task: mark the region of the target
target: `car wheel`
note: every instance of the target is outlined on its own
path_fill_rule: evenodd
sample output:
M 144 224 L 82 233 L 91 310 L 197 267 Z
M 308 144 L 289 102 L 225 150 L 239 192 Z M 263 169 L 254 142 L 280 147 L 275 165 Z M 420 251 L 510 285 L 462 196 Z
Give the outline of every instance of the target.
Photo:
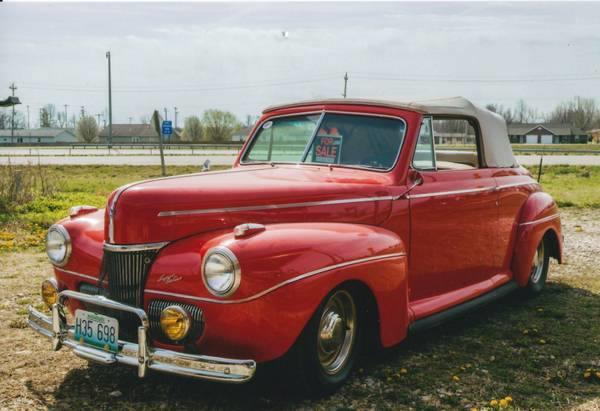
M 529 280 L 527 288 L 530 294 L 537 294 L 541 292 L 545 285 L 549 266 L 549 253 L 547 241 L 543 238 L 540 242 L 537 248 L 532 261 Z
M 361 337 L 362 317 L 353 292 L 348 288 L 338 288 L 330 293 L 322 302 L 297 343 L 297 367 L 305 387 L 310 393 L 318 395 L 331 393 L 341 386 L 348 377 L 355 363 Z

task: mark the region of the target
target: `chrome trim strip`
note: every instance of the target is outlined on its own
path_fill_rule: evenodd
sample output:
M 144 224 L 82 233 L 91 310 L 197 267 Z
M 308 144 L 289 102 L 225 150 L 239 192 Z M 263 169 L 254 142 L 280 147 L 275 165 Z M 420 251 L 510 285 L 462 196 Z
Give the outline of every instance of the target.
M 84 274 L 68 270 L 67 270 L 57 267 L 54 269 L 63 273 L 83 278 L 89 280 L 90 280 L 96 283 L 98 282 L 99 278 Z
M 260 206 L 246 206 L 222 208 L 187 210 L 163 211 L 159 212 L 158 217 L 165 217 L 183 215 L 190 215 L 216 213 L 228 212 L 251 211 L 282 209 L 301 207 L 306 207 L 328 205 L 356 203 L 375 201 L 381 201 L 392 200 L 394 196 L 383 196 L 381 197 L 376 197 L 356 198 L 340 200 L 331 200 L 293 203 L 264 205 Z
M 417 198 L 422 198 L 442 196 L 448 195 L 474 193 L 487 191 L 491 191 L 495 190 L 495 185 L 490 187 L 485 187 L 470 189 L 457 190 L 449 191 L 438 192 L 418 194 L 412 194 L 405 197 L 412 199 Z
M 556 214 L 552 215 L 528 222 L 520 223 L 519 226 L 525 226 L 529 225 L 536 224 L 553 220 L 557 218 L 559 218 L 559 214 Z
M 530 181 L 532 182 L 524 182 L 512 183 L 500 185 L 499 184 L 496 188 L 496 190 L 500 190 L 506 188 L 516 187 L 520 186 L 537 185 L 539 186 L 539 183 L 535 181 Z
M 167 242 L 158 242 L 156 243 L 134 244 L 128 245 L 114 244 L 104 243 L 103 249 L 106 250 L 116 252 L 127 252 L 142 251 L 157 250 L 163 247 L 169 243 Z
M 227 300 L 201 297 L 185 294 L 174 293 L 150 289 L 145 290 L 146 293 L 182 298 L 197 301 L 208 302 L 222 304 L 236 304 L 250 302 L 266 295 L 278 289 L 295 282 L 329 271 L 357 264 L 379 260 L 406 256 L 406 253 L 393 253 L 383 255 L 368 257 L 328 266 L 300 275 L 289 279 L 251 296 L 235 300 Z

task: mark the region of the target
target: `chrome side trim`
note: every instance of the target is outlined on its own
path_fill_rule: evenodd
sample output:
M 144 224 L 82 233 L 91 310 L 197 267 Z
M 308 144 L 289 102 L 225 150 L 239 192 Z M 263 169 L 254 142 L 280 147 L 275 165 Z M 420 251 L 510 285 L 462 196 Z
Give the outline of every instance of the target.
M 495 186 L 491 186 L 489 187 L 485 187 L 470 189 L 457 190 L 449 191 L 437 192 L 418 194 L 412 194 L 405 197 L 413 199 L 416 198 L 424 198 L 441 196 L 459 194 L 477 193 L 478 192 L 491 191 L 495 190 Z
M 328 266 L 300 275 L 289 279 L 251 296 L 235 300 L 227 300 L 210 298 L 193 296 L 194 295 L 174 293 L 150 289 L 146 289 L 144 292 L 159 295 L 182 298 L 197 301 L 225 304 L 236 304 L 249 302 L 255 300 L 289 284 L 329 271 L 357 264 L 379 260 L 406 256 L 406 253 L 392 253 L 383 255 L 368 257 Z
M 523 186 L 535 185 L 539 186 L 539 183 L 535 181 L 530 181 L 532 182 L 526 182 L 512 183 L 500 185 L 499 184 L 496 188 L 496 190 L 501 190 L 501 189 L 514 187 Z
M 90 280 L 96 283 L 98 282 L 98 277 L 95 277 L 88 275 L 72 271 L 63 269 L 55 266 L 55 270 L 59 271 L 63 273 L 75 276 L 89 280 Z
M 246 206 L 222 208 L 187 210 L 163 211 L 159 212 L 158 217 L 164 217 L 184 215 L 190 215 L 216 213 L 231 212 L 268 210 L 318 206 L 326 205 L 345 204 L 378 201 L 383 201 L 392 200 L 394 196 L 382 196 L 378 197 L 355 198 L 340 200 L 331 200 L 307 202 L 303 202 L 282 204 L 276 204 L 257 206 Z
M 125 245 L 104 243 L 104 249 L 109 251 L 116 252 L 125 252 L 142 251 L 157 250 L 163 247 L 169 243 L 167 242 L 159 242 L 155 243 L 137 244 Z
M 520 223 L 519 226 L 524 226 L 536 224 L 553 220 L 557 218 L 559 218 L 559 214 L 555 214 L 553 215 L 552 215 L 528 222 Z

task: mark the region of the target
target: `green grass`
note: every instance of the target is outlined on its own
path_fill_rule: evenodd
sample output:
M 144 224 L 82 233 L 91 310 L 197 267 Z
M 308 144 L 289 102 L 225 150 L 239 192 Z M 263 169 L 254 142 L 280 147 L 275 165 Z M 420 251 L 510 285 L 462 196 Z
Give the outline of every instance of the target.
M 545 166 L 542 173 L 541 182 L 543 189 L 553 196 L 559 207 L 594 208 L 600 208 L 600 167 L 588 166 L 576 166 L 559 165 L 555 166 Z M 537 179 L 538 170 L 536 166 L 527 167 Z

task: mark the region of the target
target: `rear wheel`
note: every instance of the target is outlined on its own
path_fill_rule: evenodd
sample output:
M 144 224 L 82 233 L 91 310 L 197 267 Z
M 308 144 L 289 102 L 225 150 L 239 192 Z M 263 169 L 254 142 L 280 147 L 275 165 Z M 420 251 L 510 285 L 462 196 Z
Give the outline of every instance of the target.
M 308 390 L 314 394 L 326 394 L 334 391 L 348 378 L 356 359 L 361 335 L 362 317 L 359 312 L 354 294 L 349 288 L 338 288 L 330 293 L 324 300 L 304 331 L 297 343 L 296 350 L 297 367 L 300 372 L 304 384 Z
M 532 261 L 529 281 L 527 287 L 528 291 L 532 294 L 537 294 L 541 292 L 545 285 L 549 266 L 549 245 L 547 240 L 544 237 L 539 243 Z

